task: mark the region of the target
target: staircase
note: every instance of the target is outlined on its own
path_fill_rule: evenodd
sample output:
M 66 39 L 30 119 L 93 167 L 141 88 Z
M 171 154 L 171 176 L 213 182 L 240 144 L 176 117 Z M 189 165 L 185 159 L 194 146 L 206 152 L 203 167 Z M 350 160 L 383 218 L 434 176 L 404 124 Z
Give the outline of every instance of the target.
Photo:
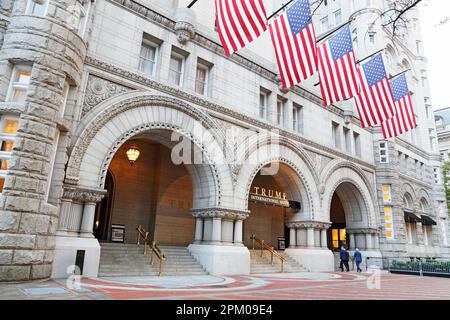
M 159 272 L 159 260 L 154 255 L 154 265 L 149 264 L 151 250 L 149 249 L 147 255 L 143 255 L 144 248 L 142 244 L 138 246 L 134 244 L 100 243 L 101 247 L 100 265 L 98 277 L 121 276 L 157 276 Z M 199 263 L 189 252 L 186 247 L 179 247 L 159 246 L 164 253 L 166 258 L 163 265 L 163 276 L 207 275 L 208 274 Z
M 281 272 L 281 264 L 280 259 L 274 257 L 273 264 L 272 266 L 270 259 L 270 254 L 268 251 L 264 251 L 263 257 L 260 256 L 262 250 L 250 250 L 251 258 L 251 266 L 250 274 L 272 274 Z M 294 259 L 286 255 L 281 251 L 278 252 L 286 258 L 284 265 L 284 273 L 296 273 L 307 272 L 307 269 L 301 265 Z

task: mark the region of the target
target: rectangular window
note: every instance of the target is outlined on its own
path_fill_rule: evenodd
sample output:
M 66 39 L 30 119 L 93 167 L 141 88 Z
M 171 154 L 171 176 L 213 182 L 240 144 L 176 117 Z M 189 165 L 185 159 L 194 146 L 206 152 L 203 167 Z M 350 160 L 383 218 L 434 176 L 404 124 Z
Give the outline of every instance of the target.
M 7 101 L 9 102 L 24 103 L 26 98 L 28 88 L 29 88 L 31 77 L 31 66 L 16 66 L 13 70 L 9 88 L 7 96 Z
M 292 123 L 292 127 L 293 131 L 301 133 L 303 132 L 303 110 L 302 106 L 298 105 L 295 103 L 293 104 Z
M 341 147 L 341 139 L 340 130 L 340 126 L 338 123 L 332 122 L 332 139 L 334 143 L 335 148 L 340 149 Z
M 28 3 L 26 11 L 28 13 L 26 14 L 43 17 L 47 14 L 47 12 L 49 0 L 29 0 Z
M 0 141 L 1 145 L 0 156 L 0 193 L 2 192 L 7 170 L 9 169 L 10 161 L 16 134 L 18 129 L 18 118 L 13 116 L 2 116 L 0 119 Z
M 342 22 L 342 13 L 340 9 L 334 12 L 335 23 L 335 26 L 339 26 Z
M 261 119 L 267 119 L 268 109 L 268 94 L 265 92 L 261 91 L 260 93 L 259 110 L 259 114 Z
M 276 123 L 278 126 L 282 126 L 284 125 L 284 121 L 285 109 L 286 101 L 281 99 L 278 99 L 277 102 L 277 114 Z
M 178 86 L 182 86 L 183 76 L 184 62 L 185 58 L 181 55 L 175 52 L 172 52 L 170 60 L 169 75 L 169 82 L 174 85 Z
M 68 83 L 67 82 L 64 84 L 63 93 L 63 104 L 59 114 L 62 119 L 64 117 L 67 104 L 68 100 L 69 93 L 70 87 Z
M 88 21 L 90 11 L 91 7 L 91 0 L 87 0 L 82 6 L 80 12 L 80 17 L 78 29 L 78 33 L 83 39 L 84 37 Z
M 393 217 L 392 212 L 392 208 L 387 206 L 385 208 L 384 206 L 385 222 L 385 233 L 386 239 L 391 240 L 395 238 L 394 232 Z
M 445 219 L 441 219 L 440 223 L 441 225 L 441 236 L 443 241 L 442 242 L 444 246 L 446 246 L 448 245 L 447 232 L 447 221 Z
M 383 201 L 386 205 L 386 203 L 390 203 L 392 199 L 391 198 L 391 186 L 389 185 L 383 185 Z
M 380 163 L 385 164 L 389 163 L 389 159 L 388 146 L 387 142 L 380 142 L 379 145 L 380 159 Z
M 376 33 L 372 33 L 374 32 L 370 33 L 369 34 L 369 42 L 371 45 L 375 45 L 376 43 Z
M 140 56 L 139 63 L 139 71 L 140 71 L 150 76 L 155 76 L 156 65 L 157 59 L 158 49 L 158 45 L 145 39 L 144 39 L 141 46 Z
M 360 134 L 353 132 L 354 144 L 355 152 L 355 156 L 357 157 L 361 157 L 361 147 Z
M 441 184 L 440 172 L 440 168 L 439 167 L 435 167 L 434 169 L 433 167 L 434 174 L 434 178 L 435 184 Z
M 210 68 L 209 66 L 199 61 L 197 64 L 196 75 L 195 86 L 195 90 L 198 94 L 205 95 L 205 97 L 208 93 L 209 72 Z
M 352 152 L 351 134 L 351 133 L 350 129 L 344 127 L 343 129 L 344 135 L 345 149 L 347 153 L 351 154 Z
M 325 17 L 320 20 L 320 21 L 322 33 L 324 33 L 329 30 L 329 21 L 328 16 Z

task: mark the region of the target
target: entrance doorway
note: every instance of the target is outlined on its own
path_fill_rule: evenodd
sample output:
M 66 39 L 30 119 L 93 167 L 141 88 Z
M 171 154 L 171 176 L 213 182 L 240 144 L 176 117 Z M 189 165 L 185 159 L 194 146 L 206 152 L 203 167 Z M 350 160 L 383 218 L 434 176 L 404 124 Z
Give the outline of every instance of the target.
M 347 228 L 345 211 L 339 197 L 336 192 L 333 196 L 331 206 L 331 210 L 330 214 L 332 225 L 328 231 L 328 248 L 333 251 L 339 251 L 342 246 L 349 249 L 349 241 L 347 232 Z
M 253 235 L 269 244 L 278 250 L 283 250 L 289 246 L 290 240 L 290 234 L 289 229 L 286 224 L 290 221 L 293 215 L 298 213 L 301 208 L 299 196 L 300 192 L 292 192 L 296 185 L 293 181 L 293 177 L 295 173 L 291 168 L 284 164 L 279 164 L 279 171 L 274 175 L 264 175 L 263 171 L 259 171 L 253 180 L 250 191 L 248 207 L 250 212 L 249 217 L 244 221 L 243 230 L 244 243 L 250 248 L 252 248 L 252 241 L 249 240 Z
M 105 182 L 105 188 L 108 192 L 106 197 L 98 204 L 94 224 L 95 236 L 102 241 L 121 242 L 120 239 L 112 238 L 112 229 L 119 227 L 124 230 L 123 243 L 136 243 L 136 227 L 140 225 L 148 232 L 151 240 L 156 240 L 158 245 L 175 246 L 187 246 L 194 241 L 195 227 L 195 220 L 190 211 L 193 206 L 193 187 L 190 173 L 185 165 L 177 165 L 173 162 L 170 145 L 170 132 L 161 130 L 155 133 L 148 133 L 140 135 L 125 143 L 116 153 L 110 164 Z M 131 165 L 127 155 L 127 151 L 132 147 L 136 147 L 139 151 L 139 158 Z

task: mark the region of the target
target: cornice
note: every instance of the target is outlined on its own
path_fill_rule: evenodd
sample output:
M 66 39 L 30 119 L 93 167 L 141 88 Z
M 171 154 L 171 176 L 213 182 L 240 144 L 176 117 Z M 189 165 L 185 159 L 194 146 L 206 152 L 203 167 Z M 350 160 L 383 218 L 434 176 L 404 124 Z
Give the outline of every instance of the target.
M 222 115 L 226 115 L 233 119 L 236 119 L 249 125 L 268 131 L 277 130 L 281 137 L 286 137 L 313 149 L 310 151 L 317 152 L 314 149 L 320 150 L 326 153 L 358 164 L 368 169 L 375 170 L 375 166 L 360 159 L 331 148 L 312 141 L 286 130 L 280 128 L 269 123 L 238 112 L 208 100 L 181 90 L 179 88 L 170 86 L 130 71 L 118 67 L 109 63 L 102 61 L 90 56 L 87 56 L 85 63 L 91 67 L 99 69 L 108 73 L 130 81 L 179 98 L 207 109 L 208 113 L 212 116 L 216 113 Z M 102 74 L 95 73 L 100 76 Z
M 415 146 L 408 142 L 403 140 L 400 138 L 396 138 L 395 140 L 395 144 L 403 147 L 410 151 L 411 151 L 428 161 L 430 160 L 430 154 L 426 152 L 426 151 Z

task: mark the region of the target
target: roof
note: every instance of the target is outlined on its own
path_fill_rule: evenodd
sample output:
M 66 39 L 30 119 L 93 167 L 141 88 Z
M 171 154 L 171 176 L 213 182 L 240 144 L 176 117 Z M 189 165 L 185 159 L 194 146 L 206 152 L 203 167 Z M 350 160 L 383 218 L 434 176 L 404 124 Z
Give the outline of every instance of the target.
M 443 123 L 444 128 L 448 125 L 450 125 L 450 107 L 439 110 L 435 110 L 434 113 L 435 117 L 435 121 L 442 120 L 442 125 Z

